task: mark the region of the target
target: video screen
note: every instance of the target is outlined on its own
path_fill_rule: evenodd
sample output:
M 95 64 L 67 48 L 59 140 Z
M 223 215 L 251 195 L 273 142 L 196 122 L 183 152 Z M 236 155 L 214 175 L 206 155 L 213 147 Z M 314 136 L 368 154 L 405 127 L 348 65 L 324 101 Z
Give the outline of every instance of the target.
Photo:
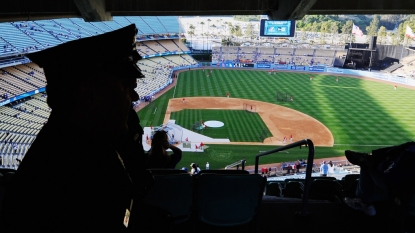
M 295 21 L 293 20 L 267 20 L 263 19 L 261 21 L 260 36 L 267 37 L 294 37 L 295 33 Z

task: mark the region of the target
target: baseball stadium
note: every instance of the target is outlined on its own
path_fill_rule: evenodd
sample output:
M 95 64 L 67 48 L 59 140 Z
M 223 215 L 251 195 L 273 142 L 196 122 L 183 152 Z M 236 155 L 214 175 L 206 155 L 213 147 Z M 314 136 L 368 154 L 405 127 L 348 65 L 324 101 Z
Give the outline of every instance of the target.
M 345 151 L 350 150 L 368 154 L 380 148 L 393 147 L 415 139 L 415 81 L 411 67 L 415 57 L 415 51 L 412 46 L 376 44 L 376 36 L 365 36 L 366 41 L 323 45 L 308 43 L 278 42 L 274 39 L 257 37 L 258 43 L 249 42 L 226 44 L 217 41 L 223 30 L 211 28 L 211 33 L 203 33 L 203 21 L 209 24 L 222 11 L 208 10 L 210 17 L 189 17 L 195 9 L 179 11 L 186 17 L 171 16 L 171 13 L 157 14 L 146 5 L 146 10 L 126 13 L 114 1 L 105 1 L 114 14 L 110 17 L 102 16 L 90 21 L 91 14 L 78 4 L 89 4 L 93 8 L 99 7 L 88 1 L 69 1 L 67 11 L 80 8 L 74 13 L 57 12 L 50 17 L 42 7 L 35 19 L 14 18 L 0 12 L 0 115 L 0 200 L 4 197 L 14 175 L 25 162 L 25 156 L 41 130 L 47 124 L 52 110 L 47 104 L 46 77 L 43 69 L 29 59 L 27 55 L 85 38 L 97 36 L 135 24 L 138 30 L 135 36 L 135 49 L 142 59 L 136 62 L 145 78 L 137 79 L 136 92 L 141 98 L 132 103 L 144 131 L 141 142 L 145 152 L 150 151 L 154 132 L 166 131 L 169 143 L 181 149 L 183 154 L 174 171 L 153 170 L 154 190 L 150 188 L 143 202 L 154 207 L 149 213 L 150 222 L 159 217 L 160 226 L 155 226 L 155 231 L 178 232 L 195 226 L 203 232 L 218 230 L 249 232 L 298 229 L 307 232 L 370 232 L 384 230 L 388 232 L 412 232 L 414 188 L 406 189 L 404 194 L 398 192 L 376 205 L 377 215 L 354 210 L 345 204 L 344 198 L 356 198 L 361 166 L 346 159 Z M 277 8 L 265 14 L 269 20 L 298 20 L 298 14 L 319 14 L 326 11 L 350 13 L 351 9 L 339 3 L 337 10 L 329 9 L 321 10 L 324 0 L 307 1 L 300 0 L 288 7 L 292 14 L 288 19 Z M 188 174 L 191 164 L 198 164 L 202 170 L 198 176 Z M 334 168 L 329 175 L 323 168 L 329 160 Z M 405 14 L 413 13 L 415 6 L 405 6 Z M 384 10 L 367 6 L 370 12 L 384 13 Z M 74 155 L 71 162 L 82 163 L 83 159 Z M 233 177 L 231 183 L 223 182 L 225 176 Z M 209 193 L 211 199 L 203 200 L 204 192 Z M 250 10 L 242 13 L 257 12 L 253 5 Z M 384 68 L 385 60 L 393 61 Z M 188 27 L 193 24 L 199 24 L 199 28 Z M 216 172 L 222 176 L 208 177 Z M 232 7 L 223 6 L 228 13 Z M 359 40 L 355 32 L 349 34 Z M 404 9 L 393 8 L 397 13 Z M 211 205 L 218 209 L 205 207 Z

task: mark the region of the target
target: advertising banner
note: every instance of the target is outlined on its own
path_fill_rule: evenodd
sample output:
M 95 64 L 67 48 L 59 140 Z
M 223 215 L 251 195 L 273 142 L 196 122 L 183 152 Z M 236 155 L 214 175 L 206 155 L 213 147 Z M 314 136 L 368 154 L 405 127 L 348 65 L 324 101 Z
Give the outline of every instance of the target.
M 288 69 L 288 65 L 277 64 L 272 67 L 275 69 Z
M 291 66 L 291 70 L 305 70 L 306 67 L 304 66 Z
M 267 68 L 267 69 L 271 68 L 271 64 L 257 64 L 257 68 Z
M 3 106 L 11 102 L 22 99 L 23 98 L 31 96 L 40 92 L 46 91 L 45 90 L 46 88 L 44 87 L 42 88 L 40 88 L 36 90 L 32 91 L 16 96 L 12 98 L 10 98 L 4 101 L 0 102 L 0 106 Z
M 345 72 L 341 69 L 333 68 L 327 68 L 327 72 L 332 73 L 337 73 L 342 74 Z
M 325 68 L 324 66 L 310 66 L 309 69 L 309 71 L 320 72 L 324 72 Z

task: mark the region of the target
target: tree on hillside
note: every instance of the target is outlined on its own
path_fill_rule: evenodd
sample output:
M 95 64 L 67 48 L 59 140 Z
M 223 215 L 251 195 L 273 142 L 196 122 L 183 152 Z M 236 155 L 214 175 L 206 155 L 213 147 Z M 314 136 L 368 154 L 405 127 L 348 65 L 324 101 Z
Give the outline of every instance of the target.
M 202 25 L 202 35 L 203 33 L 203 28 L 205 27 L 203 27 L 205 23 L 203 21 L 198 24 Z
M 352 38 L 354 38 L 354 36 L 352 34 L 353 22 L 352 20 L 348 20 L 342 27 L 341 31 L 342 31 L 343 38 L 341 39 L 345 42 L 343 43 L 350 43 L 352 42 Z
M 229 32 L 229 34 L 231 34 L 232 36 L 233 32 L 233 26 L 231 22 L 225 22 L 225 26 L 226 24 Z
M 213 24 L 209 27 L 213 28 L 213 30 L 217 29 L 217 26 L 214 24 Z M 217 32 L 216 31 L 216 33 L 217 33 Z
M 330 23 L 328 22 L 324 22 L 321 24 L 320 31 L 320 42 L 321 44 L 325 44 L 326 42 L 325 43 L 326 32 L 327 34 L 330 30 Z
M 190 24 L 189 27 L 189 29 L 187 33 L 191 36 L 191 41 L 193 42 L 192 38 L 195 33 L 194 34 L 195 26 L 192 24 Z
M 305 30 L 303 30 L 301 34 L 300 40 L 301 39 L 302 41 L 306 41 L 307 39 L 307 31 Z
M 209 34 L 209 29 L 210 25 L 209 25 L 211 21 L 211 19 L 207 19 L 208 25 L 208 32 Z
M 404 21 L 408 16 L 406 15 L 380 15 L 380 26 L 384 26 L 386 29 L 393 30 L 395 27 L 396 23 L 400 23 Z
M 382 26 L 381 26 L 379 30 L 377 36 L 378 34 L 378 40 L 376 40 L 380 43 L 378 44 L 383 44 L 387 42 L 387 34 L 386 27 Z
M 339 23 L 337 22 L 333 21 L 329 24 L 329 28 L 331 35 L 332 33 L 332 37 L 331 44 L 333 44 L 334 37 L 338 34 L 338 29 L 339 29 L 337 24 Z
M 401 44 L 402 40 L 403 42 L 403 37 L 401 35 L 401 31 L 403 31 L 403 23 L 402 23 L 400 24 L 399 25 L 398 30 L 395 31 L 395 32 L 391 34 L 392 42 L 393 45 L 397 45 Z M 404 32 L 403 33 L 404 35 Z
M 245 32 L 245 35 L 251 39 L 252 39 L 253 35 L 254 37 L 253 27 L 252 23 L 248 23 L 247 26 L 247 28 Z
M 376 36 L 378 33 L 380 18 L 380 16 L 379 15 L 375 15 L 370 23 L 370 25 L 366 27 L 367 36 L 366 38 L 366 42 L 370 42 L 369 41 L 371 37 L 369 36 Z
M 234 26 L 234 33 L 233 34 L 238 37 L 242 36 L 243 35 L 242 32 L 241 27 L 239 25 L 235 25 L 237 26 Z
M 342 34 L 348 34 L 348 35 L 352 34 L 353 22 L 352 20 L 348 20 L 343 26 L 341 30 L 342 32 Z
M 313 22 L 312 26 L 311 27 L 311 31 L 314 35 L 314 39 L 319 31 L 320 27 L 317 22 Z
M 228 29 L 227 25 L 228 27 L 228 22 L 226 21 L 221 24 L 221 28 L 223 32 L 224 36 L 226 34 L 230 34 L 228 33 Z

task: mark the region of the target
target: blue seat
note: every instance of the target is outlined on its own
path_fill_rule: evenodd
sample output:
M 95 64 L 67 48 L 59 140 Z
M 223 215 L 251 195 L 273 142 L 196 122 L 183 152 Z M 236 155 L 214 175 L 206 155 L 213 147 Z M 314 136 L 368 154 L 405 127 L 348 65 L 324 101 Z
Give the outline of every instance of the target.
M 254 228 L 264 190 L 266 179 L 259 174 L 239 175 L 211 174 L 201 174 L 197 179 L 196 200 L 195 204 L 196 216 L 198 222 L 204 224 L 217 227 L 231 227 L 249 224 Z
M 149 206 L 154 206 L 167 211 L 170 213 L 174 224 L 179 224 L 186 221 L 190 220 L 192 203 L 193 197 L 193 186 L 192 188 L 193 179 L 190 174 L 186 173 L 187 174 L 176 174 L 158 175 L 154 175 L 154 185 L 149 189 L 147 194 L 143 201 L 143 204 Z

